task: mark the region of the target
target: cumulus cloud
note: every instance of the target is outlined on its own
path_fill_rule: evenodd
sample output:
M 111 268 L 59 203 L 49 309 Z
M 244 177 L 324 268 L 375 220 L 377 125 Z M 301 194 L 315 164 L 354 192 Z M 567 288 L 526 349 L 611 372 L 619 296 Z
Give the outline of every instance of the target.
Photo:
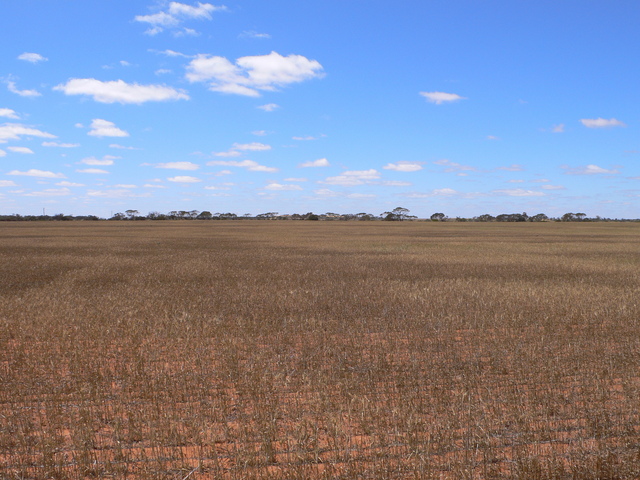
M 273 183 L 268 184 L 265 188 L 266 190 L 277 191 L 297 191 L 304 190 L 299 185 L 287 184 L 281 184 L 273 182 Z
M 102 119 L 93 119 L 91 125 L 91 129 L 87 134 L 91 136 L 102 137 L 128 137 L 129 133 L 115 126 L 115 123 Z
M 36 191 L 25 194 L 25 196 L 38 197 L 64 196 L 70 195 L 71 191 L 67 187 L 63 188 L 55 189 L 54 188 L 42 190 L 43 191 Z
M 608 119 L 600 118 L 595 119 L 581 119 L 580 121 L 585 127 L 590 128 L 601 128 L 622 127 L 626 127 L 626 124 L 614 118 Z
M 85 185 L 83 184 L 66 181 L 64 181 L 56 183 L 57 186 L 72 187 L 84 187 Z
M 271 112 L 279 108 L 280 108 L 280 106 L 274 103 L 270 103 L 268 104 L 263 105 L 256 107 L 256 108 L 260 109 L 266 112 Z
M 55 173 L 50 171 L 46 171 L 35 169 L 30 169 L 30 170 L 22 172 L 23 171 L 13 170 L 7 173 L 7 175 L 23 176 L 27 176 L 41 178 L 66 178 L 65 174 L 59 173 Z
M 478 170 L 475 167 L 463 165 L 446 159 L 441 159 L 434 162 L 434 164 L 447 167 L 444 171 L 448 173 L 456 173 L 461 176 L 466 175 L 466 172 L 474 172 Z
M 241 156 L 243 151 L 267 151 L 273 149 L 270 145 L 257 142 L 252 142 L 246 144 L 234 143 L 232 147 L 228 151 L 222 152 L 213 152 L 213 156 L 226 157 L 236 157 Z
M 13 110 L 8 108 L 0 108 L 0 117 L 3 117 L 13 119 L 19 119 L 19 117 L 17 113 Z
M 226 6 L 215 6 L 211 4 L 198 2 L 197 6 L 193 6 L 177 2 L 170 2 L 168 8 L 153 14 L 135 16 L 133 20 L 144 23 L 148 23 L 151 27 L 144 32 L 149 35 L 155 35 L 167 29 L 173 29 L 175 34 L 179 35 L 181 31 L 176 31 L 185 21 L 193 19 L 198 20 L 212 20 L 212 12 L 228 10 Z M 188 31 L 194 31 L 191 29 L 185 29 L 181 32 Z
M 542 187 L 541 188 L 545 190 L 561 190 L 565 189 L 565 187 L 560 185 L 542 185 Z
M 426 98 L 430 102 L 439 105 L 444 103 L 448 103 L 466 99 L 466 97 L 463 97 L 457 94 L 451 93 L 439 92 L 436 91 L 432 92 L 420 92 L 420 95 Z
M 397 181 L 393 180 L 395 181 L 384 181 L 383 180 L 382 185 L 387 186 L 397 186 L 401 187 L 405 186 L 409 186 L 413 185 L 409 182 L 403 181 Z
M 565 170 L 565 174 L 580 175 L 591 175 L 606 174 L 604 175 L 618 174 L 620 170 L 614 169 L 606 169 L 593 164 L 587 165 L 574 168 L 570 168 L 565 166 L 561 167 Z
M 54 90 L 61 91 L 68 95 L 84 95 L 91 96 L 96 101 L 102 103 L 140 104 L 151 101 L 188 100 L 189 96 L 182 90 L 177 90 L 171 87 L 164 85 L 141 85 L 136 83 L 128 84 L 122 80 L 110 81 L 105 82 L 92 78 L 75 78 L 70 80 L 65 84 L 61 84 L 55 87 Z
M 424 169 L 419 163 L 413 162 L 404 161 L 400 161 L 396 163 L 389 163 L 382 169 L 392 170 L 402 172 L 413 172 L 418 171 Z
M 9 91 L 20 96 L 27 97 L 36 97 L 41 96 L 41 92 L 40 94 L 37 90 L 21 90 L 16 87 L 16 83 L 13 81 L 7 81 L 7 87 Z
M 371 182 L 380 178 L 380 173 L 374 169 L 368 169 L 370 170 L 352 171 L 345 171 L 340 175 L 326 178 L 322 183 L 333 185 L 350 186 L 356 186 L 371 183 Z
M 102 159 L 98 159 L 94 157 L 88 157 L 83 159 L 78 163 L 94 166 L 109 166 L 114 164 L 114 159 L 121 158 L 108 155 L 105 155 Z
M 191 176 L 177 176 L 173 177 L 167 178 L 168 181 L 178 183 L 197 183 L 203 181 L 199 179 L 199 178 Z
M 19 140 L 22 136 L 48 138 L 57 138 L 55 135 L 30 127 L 20 124 L 10 123 L 6 123 L 0 126 L 0 143 L 5 143 L 9 140 Z
M 498 190 L 494 190 L 493 193 L 505 195 L 509 196 L 520 197 L 542 196 L 546 195 L 542 192 L 522 189 L 500 189 Z
M 49 147 L 68 148 L 75 148 L 80 146 L 80 144 L 69 143 L 49 142 L 45 142 L 47 141 L 41 143 L 41 145 L 45 147 Z
M 34 154 L 33 150 L 27 147 L 19 147 L 13 146 L 11 147 L 7 147 L 8 150 L 15 153 L 26 154 Z
M 187 67 L 186 79 L 192 82 L 207 82 L 210 90 L 225 93 L 256 97 L 260 96 L 260 91 L 275 91 L 280 87 L 310 79 L 321 77 L 323 68 L 320 63 L 300 55 L 283 56 L 274 51 L 267 55 L 242 57 L 236 60 L 235 64 L 224 57 L 201 54 L 191 61 Z
M 257 171 L 273 173 L 278 171 L 278 169 L 273 167 L 269 167 L 261 165 L 256 162 L 252 160 L 233 161 L 231 160 L 226 161 L 220 160 L 215 160 L 207 163 L 208 166 L 229 166 L 236 167 L 245 168 L 250 171 Z
M 304 162 L 298 165 L 299 168 L 306 168 L 325 167 L 329 167 L 330 165 L 329 161 L 325 158 L 321 158 L 316 160 Z
M 139 148 L 128 146 L 124 146 L 117 144 L 111 144 L 110 143 L 109 148 L 119 149 L 130 150 L 139 150 Z
M 25 52 L 17 57 L 18 59 L 32 63 L 37 63 L 43 61 L 47 61 L 48 59 L 41 55 L 37 53 L 31 53 Z
M 105 170 L 101 169 L 93 168 L 89 168 L 87 169 L 77 169 L 76 172 L 90 174 L 109 174 L 109 172 Z
M 185 170 L 196 170 L 200 168 L 197 164 L 190 162 L 183 161 L 181 162 L 176 162 L 160 163 L 155 165 L 156 168 L 170 169 Z

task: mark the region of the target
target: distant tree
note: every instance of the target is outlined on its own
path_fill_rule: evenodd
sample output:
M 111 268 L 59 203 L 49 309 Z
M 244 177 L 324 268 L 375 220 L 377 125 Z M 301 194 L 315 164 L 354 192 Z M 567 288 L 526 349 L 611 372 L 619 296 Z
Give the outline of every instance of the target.
M 213 216 L 211 212 L 207 211 L 202 211 L 197 215 L 196 219 L 203 220 L 211 220 Z
M 585 219 L 586 215 L 585 213 L 575 213 L 576 220 L 579 221 L 583 221 Z
M 138 210 L 128 209 L 130 210 L 126 210 L 125 213 L 127 217 L 128 220 L 135 220 L 137 215 L 139 215 L 139 214 Z
M 565 213 L 561 218 L 561 221 L 565 222 L 569 222 L 577 220 L 576 219 L 576 217 L 574 213 L 567 212 L 569 213 Z
M 496 218 L 493 216 L 489 214 L 484 214 L 479 216 L 474 220 L 481 222 L 487 222 L 494 221 Z
M 306 220 L 314 221 L 318 221 L 319 220 L 319 216 L 315 214 L 311 213 L 306 215 Z
M 540 213 L 533 216 L 529 217 L 529 221 L 536 222 L 540 222 L 549 220 L 548 216 L 543 213 Z
M 446 217 L 444 213 L 435 213 L 430 216 L 431 221 L 443 221 Z
M 278 214 L 278 212 L 267 212 L 265 213 L 264 213 L 256 215 L 256 218 L 259 219 L 266 220 L 275 218 Z
M 128 216 L 121 212 L 118 212 L 111 217 L 110 220 L 125 220 L 127 217 Z
M 386 221 L 402 221 L 408 218 L 416 218 L 409 215 L 409 210 L 403 207 L 397 207 L 390 212 L 383 212 L 382 215 Z

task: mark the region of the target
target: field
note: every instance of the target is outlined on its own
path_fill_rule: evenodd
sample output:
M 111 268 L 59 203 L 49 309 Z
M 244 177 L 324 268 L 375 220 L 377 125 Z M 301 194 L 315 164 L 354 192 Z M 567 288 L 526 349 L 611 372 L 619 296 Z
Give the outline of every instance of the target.
M 419 222 L 360 222 L 179 221 L 173 222 L 84 222 L 8 223 L 0 225 L 0 479 L 405 479 L 623 479 L 640 478 L 640 224 L 625 223 L 468 224 Z

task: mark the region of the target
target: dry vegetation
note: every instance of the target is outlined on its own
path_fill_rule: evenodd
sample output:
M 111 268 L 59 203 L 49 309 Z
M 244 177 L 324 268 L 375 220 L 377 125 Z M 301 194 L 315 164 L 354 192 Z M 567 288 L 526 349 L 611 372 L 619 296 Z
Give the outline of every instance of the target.
M 0 226 L 0 478 L 5 479 L 175 479 L 432 478 L 621 479 L 640 478 L 640 226 L 633 224 L 501 224 L 266 222 L 141 222 L 49 224 L 7 224 Z

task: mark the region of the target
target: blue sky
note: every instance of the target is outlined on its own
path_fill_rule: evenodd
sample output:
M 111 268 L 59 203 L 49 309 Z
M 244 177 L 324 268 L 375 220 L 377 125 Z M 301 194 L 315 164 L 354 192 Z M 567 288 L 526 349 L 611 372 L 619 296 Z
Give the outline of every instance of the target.
M 401 205 L 422 218 L 439 211 L 454 216 L 524 212 L 558 216 L 570 211 L 617 218 L 640 218 L 640 54 L 640 4 L 636 1 L 486 1 L 242 0 L 219 2 L 5 0 L 0 6 L 0 214 L 94 214 L 105 217 L 131 208 L 141 212 L 181 210 L 244 213 L 381 213 Z

